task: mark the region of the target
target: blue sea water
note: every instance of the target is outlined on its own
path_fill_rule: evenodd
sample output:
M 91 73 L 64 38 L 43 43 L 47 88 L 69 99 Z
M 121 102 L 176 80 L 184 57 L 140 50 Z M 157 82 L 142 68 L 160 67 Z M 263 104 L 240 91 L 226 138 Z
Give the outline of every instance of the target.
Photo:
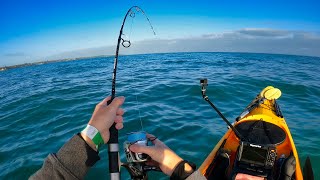
M 145 130 L 157 136 L 182 157 L 194 162 L 199 166 L 218 141 L 227 130 L 226 125 L 202 98 L 198 79 L 205 77 L 209 80 L 208 94 L 210 98 L 229 120 L 233 121 L 260 90 L 269 85 L 282 89 L 282 96 L 278 101 L 290 129 L 298 150 L 301 163 L 310 155 L 315 174 L 319 174 L 320 170 L 320 104 L 320 58 L 314 57 L 283 55 L 239 53 L 173 53 L 169 54 L 158 54 L 123 56 L 119 57 L 116 94 L 127 98 L 123 107 L 126 111 L 124 129 L 120 131 L 120 145 L 125 139 L 128 132 L 140 130 L 139 109 Z M 44 160 L 49 153 L 55 152 L 70 138 L 85 127 L 96 104 L 110 94 L 113 65 L 113 56 L 102 58 L 90 58 L 81 60 L 46 64 L 7 70 L 0 73 L 0 179 L 26 179 L 41 167 Z M 101 159 L 90 171 L 87 178 L 108 179 L 108 161 L 106 147 L 100 153 Z M 155 172 L 150 174 L 151 180 L 165 177 L 161 173 Z M 124 179 L 129 179 L 128 173 L 122 169 Z M 121 160 L 126 159 L 121 151 Z

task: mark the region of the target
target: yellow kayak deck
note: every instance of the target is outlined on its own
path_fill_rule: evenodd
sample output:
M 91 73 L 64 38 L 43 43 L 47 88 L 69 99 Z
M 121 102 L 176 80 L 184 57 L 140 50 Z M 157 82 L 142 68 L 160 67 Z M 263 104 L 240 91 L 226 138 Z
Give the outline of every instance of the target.
M 268 99 L 261 97 L 261 94 L 259 94 L 246 109 L 250 107 L 255 103 L 260 100 L 262 100 L 262 102 L 245 115 L 239 119 L 234 123 L 234 127 L 240 132 L 242 130 L 241 134 L 246 133 L 246 129 L 242 129 L 248 124 L 260 123 L 272 127 L 274 127 L 274 131 L 270 132 L 271 136 L 273 136 L 274 140 L 259 138 L 261 137 L 246 137 L 256 141 L 275 141 L 271 143 L 276 147 L 277 156 L 276 160 L 282 156 L 288 157 L 291 153 L 295 158 L 296 163 L 295 172 L 295 180 L 302 180 L 303 178 L 298 155 L 296 148 L 289 129 L 284 118 L 281 116 L 277 115 L 277 106 L 275 106 L 276 100 L 268 98 Z M 229 175 L 232 171 L 233 163 L 235 160 L 240 140 L 232 130 L 230 127 L 225 134 L 220 140 L 211 152 L 207 157 L 199 169 L 202 174 L 208 178 L 213 169 L 219 165 L 214 165 L 213 163 L 219 149 L 223 149 L 229 152 L 230 163 L 226 171 Z M 278 93 L 277 96 L 281 96 L 281 91 L 279 95 Z

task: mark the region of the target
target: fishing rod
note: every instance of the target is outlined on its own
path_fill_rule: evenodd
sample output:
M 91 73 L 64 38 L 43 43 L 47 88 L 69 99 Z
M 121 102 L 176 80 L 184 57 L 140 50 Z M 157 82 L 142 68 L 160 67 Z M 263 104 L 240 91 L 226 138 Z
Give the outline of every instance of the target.
M 206 94 L 206 88 L 208 85 L 208 80 L 206 79 L 201 79 L 200 81 L 202 93 L 203 99 L 208 102 L 211 106 L 218 114 L 227 124 L 235 133 L 240 139 L 241 140 L 245 140 L 244 138 L 236 129 L 225 117 L 214 104 L 210 101 L 208 96 Z
M 107 103 L 108 105 L 112 102 L 115 97 L 116 80 L 116 76 L 118 60 L 120 46 L 120 42 L 121 43 L 123 47 L 128 48 L 131 46 L 130 38 L 129 40 L 124 39 L 123 36 L 123 29 L 127 19 L 128 15 L 132 18 L 134 18 L 136 13 L 137 13 L 141 12 L 146 18 L 155 36 L 155 32 L 148 17 L 147 17 L 145 13 L 140 7 L 136 6 L 132 6 L 127 12 L 123 20 L 121 28 L 119 33 L 116 50 L 114 61 L 114 66 L 112 79 L 112 83 L 111 98 Z M 120 179 L 119 152 L 119 148 L 118 131 L 115 126 L 115 122 L 111 127 L 110 130 L 110 138 L 108 144 L 109 169 L 110 177 L 111 180 L 118 180 Z

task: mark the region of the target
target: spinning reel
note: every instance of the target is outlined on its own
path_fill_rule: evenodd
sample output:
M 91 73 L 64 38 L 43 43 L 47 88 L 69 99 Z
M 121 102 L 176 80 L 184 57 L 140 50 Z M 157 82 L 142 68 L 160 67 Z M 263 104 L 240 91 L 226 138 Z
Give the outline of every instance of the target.
M 161 171 L 159 167 L 150 166 L 146 165 L 146 162 L 151 159 L 148 155 L 141 153 L 136 153 L 131 151 L 130 148 L 131 145 L 136 144 L 144 146 L 151 146 L 152 142 L 151 144 L 152 139 L 148 139 L 145 132 L 133 132 L 128 134 L 127 141 L 125 141 L 123 145 L 124 147 L 124 151 L 126 155 L 127 162 L 122 164 L 122 166 L 126 168 L 128 171 L 131 177 L 131 179 L 136 180 L 144 180 L 148 179 L 147 176 L 147 172 L 150 171 Z

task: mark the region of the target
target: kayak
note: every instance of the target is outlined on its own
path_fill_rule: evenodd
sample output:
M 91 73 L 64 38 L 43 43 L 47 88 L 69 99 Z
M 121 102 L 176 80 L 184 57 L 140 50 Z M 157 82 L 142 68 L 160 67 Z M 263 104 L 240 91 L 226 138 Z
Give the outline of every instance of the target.
M 232 179 L 239 175 L 245 175 L 257 177 L 265 179 L 291 179 L 302 180 L 303 176 L 300 165 L 298 154 L 290 131 L 276 100 L 281 96 L 281 91 L 269 85 L 259 93 L 256 97 L 245 109 L 239 116 L 232 125 L 233 127 L 228 126 L 228 130 L 216 145 L 201 165 L 199 171 L 208 179 Z

